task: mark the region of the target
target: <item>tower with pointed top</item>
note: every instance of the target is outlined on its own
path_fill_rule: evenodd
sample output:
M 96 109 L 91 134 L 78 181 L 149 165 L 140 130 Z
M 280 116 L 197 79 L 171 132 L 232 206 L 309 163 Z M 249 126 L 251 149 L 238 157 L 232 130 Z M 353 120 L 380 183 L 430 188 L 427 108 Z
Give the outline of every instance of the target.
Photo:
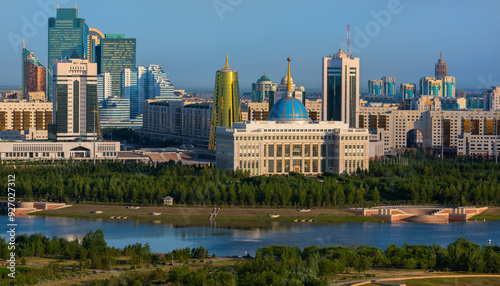
M 214 88 L 213 111 L 210 134 L 209 145 L 209 150 L 216 150 L 216 144 L 215 135 L 216 127 L 232 127 L 234 122 L 238 122 L 241 121 L 238 75 L 237 71 L 231 70 L 228 60 L 228 56 L 226 53 L 226 61 L 224 67 L 220 70 L 216 72 L 215 84 Z
M 341 121 L 350 125 L 348 127 L 358 127 L 359 118 L 357 115 L 359 108 L 359 58 L 349 56 L 341 50 L 330 57 L 324 57 L 322 64 L 322 87 L 323 121 Z
M 435 65 L 435 77 L 436 79 L 440 79 L 447 76 L 448 75 L 447 64 L 444 59 L 443 57 L 443 53 L 441 51 L 440 57 Z

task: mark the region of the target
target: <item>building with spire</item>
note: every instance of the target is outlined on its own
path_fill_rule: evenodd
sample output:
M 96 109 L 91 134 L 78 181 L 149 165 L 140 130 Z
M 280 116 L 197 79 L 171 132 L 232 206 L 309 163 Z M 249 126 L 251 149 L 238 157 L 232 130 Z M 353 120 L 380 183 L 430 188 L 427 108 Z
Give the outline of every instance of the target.
M 28 99 L 28 94 L 36 92 L 39 93 L 43 93 L 43 98 L 45 98 L 47 85 L 46 78 L 47 70 L 45 66 L 40 62 L 33 52 L 25 48 L 24 38 L 23 40 L 22 61 L 22 99 Z
M 263 75 L 262 77 L 258 79 L 256 83 L 252 83 L 252 102 L 257 103 L 261 103 L 265 101 L 269 100 L 269 95 L 271 90 L 276 90 L 277 84 L 272 82 L 266 75 Z
M 350 57 L 340 49 L 335 55 L 323 58 L 322 70 L 323 120 L 328 121 L 341 121 L 348 124 L 351 127 L 357 127 L 359 119 L 356 114 L 359 108 L 359 58 L 354 57 Z
M 213 114 L 211 124 L 211 129 L 209 143 L 209 150 L 216 150 L 216 127 L 233 127 L 233 123 L 241 121 L 240 106 L 240 99 L 239 90 L 238 75 L 237 71 L 231 70 L 228 61 L 228 56 L 226 53 L 226 61 L 223 69 L 216 72 L 213 105 Z
M 435 77 L 436 79 L 440 79 L 447 76 L 448 74 L 447 64 L 444 59 L 443 57 L 443 53 L 441 51 L 440 57 L 435 65 Z
M 74 8 L 57 8 L 57 15 L 48 19 L 48 64 L 47 64 L 49 72 L 48 77 L 48 100 L 51 101 L 54 95 L 52 89 L 52 78 L 54 61 L 66 58 L 70 58 L 74 50 L 80 59 L 85 59 L 88 57 L 87 52 L 88 37 L 89 29 L 83 18 L 78 18 L 76 4 Z
M 288 58 L 288 67 L 286 96 L 278 100 L 274 105 L 267 120 L 263 121 L 257 121 L 235 122 L 232 127 L 216 127 L 216 164 L 217 168 L 247 171 L 252 175 L 276 175 L 297 172 L 307 175 L 316 176 L 326 171 L 332 171 L 341 174 L 352 174 L 359 170 L 368 170 L 369 152 L 369 134 L 367 129 L 350 128 L 347 123 L 340 121 L 325 121 L 313 122 L 308 118 L 306 109 L 300 100 L 293 97 L 292 84 L 290 73 L 290 58 Z

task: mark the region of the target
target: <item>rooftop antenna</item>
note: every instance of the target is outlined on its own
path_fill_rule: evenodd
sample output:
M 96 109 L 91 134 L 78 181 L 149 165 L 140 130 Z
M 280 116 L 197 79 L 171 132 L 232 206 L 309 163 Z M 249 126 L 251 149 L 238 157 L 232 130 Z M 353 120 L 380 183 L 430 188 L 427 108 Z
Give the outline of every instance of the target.
M 347 32 L 346 47 L 346 51 L 348 58 L 351 58 L 351 49 L 350 32 L 350 26 L 348 23 L 347 28 Z

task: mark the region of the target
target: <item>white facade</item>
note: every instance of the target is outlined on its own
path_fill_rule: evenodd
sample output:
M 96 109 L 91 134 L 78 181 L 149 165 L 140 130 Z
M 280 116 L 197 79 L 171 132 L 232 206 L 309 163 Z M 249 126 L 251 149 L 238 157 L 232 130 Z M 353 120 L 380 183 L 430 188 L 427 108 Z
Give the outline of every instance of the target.
M 97 88 L 98 98 L 99 104 L 111 96 L 112 85 L 111 81 L 111 77 L 110 73 L 102 73 L 104 74 L 99 74 L 97 78 Z
M 85 140 L 93 139 L 96 135 L 95 131 L 98 126 L 93 126 L 94 110 L 98 110 L 97 85 L 97 63 L 92 63 L 87 60 L 77 59 L 56 60 L 53 69 L 53 87 L 54 95 L 53 104 L 54 116 L 53 120 L 57 127 L 57 140 L 74 140 L 78 138 Z
M 94 152 L 94 142 L 59 142 L 37 141 L 31 142 L 0 142 L 0 160 L 4 161 L 27 160 L 60 160 L 64 159 L 67 160 L 71 159 L 78 160 L 92 160 Z M 108 159 L 112 160 L 117 158 L 118 153 L 120 150 L 120 142 L 95 142 L 95 147 L 96 159 Z
M 359 58 L 352 57 L 350 58 L 341 50 L 332 57 L 327 57 L 323 58 L 322 67 L 322 83 L 323 121 L 341 121 L 348 124 L 351 128 L 358 126 L 358 119 L 357 112 L 359 108 Z
M 252 121 L 235 123 L 233 128 L 217 127 L 216 133 L 217 145 L 216 166 L 220 168 L 249 171 L 251 175 L 269 175 L 286 174 L 292 171 L 310 175 L 317 175 L 326 171 L 331 171 L 343 174 L 350 174 L 355 173 L 358 167 L 362 170 L 368 170 L 369 156 L 369 134 L 367 129 L 350 128 L 346 123 L 332 121 L 326 122 L 322 121 L 313 123 L 305 122 L 284 123 L 276 121 Z

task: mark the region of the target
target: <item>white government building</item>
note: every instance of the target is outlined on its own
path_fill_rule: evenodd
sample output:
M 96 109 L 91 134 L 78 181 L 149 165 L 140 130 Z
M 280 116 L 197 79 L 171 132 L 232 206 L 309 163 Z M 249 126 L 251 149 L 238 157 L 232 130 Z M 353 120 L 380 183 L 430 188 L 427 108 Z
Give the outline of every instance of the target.
M 292 96 L 290 73 L 290 66 L 288 66 L 287 95 L 275 103 L 270 113 L 269 119 L 265 121 L 257 121 L 235 122 L 232 128 L 226 127 L 217 127 L 216 132 L 217 143 L 216 158 L 216 164 L 218 168 L 249 171 L 251 175 L 265 175 L 286 174 L 291 171 L 298 172 L 308 175 L 317 175 L 325 171 L 332 171 L 342 174 L 350 174 L 355 173 L 357 169 L 368 170 L 369 152 L 369 134 L 368 129 L 350 128 L 348 124 L 341 121 L 325 121 L 313 122 L 308 118 L 306 109 L 300 101 Z

